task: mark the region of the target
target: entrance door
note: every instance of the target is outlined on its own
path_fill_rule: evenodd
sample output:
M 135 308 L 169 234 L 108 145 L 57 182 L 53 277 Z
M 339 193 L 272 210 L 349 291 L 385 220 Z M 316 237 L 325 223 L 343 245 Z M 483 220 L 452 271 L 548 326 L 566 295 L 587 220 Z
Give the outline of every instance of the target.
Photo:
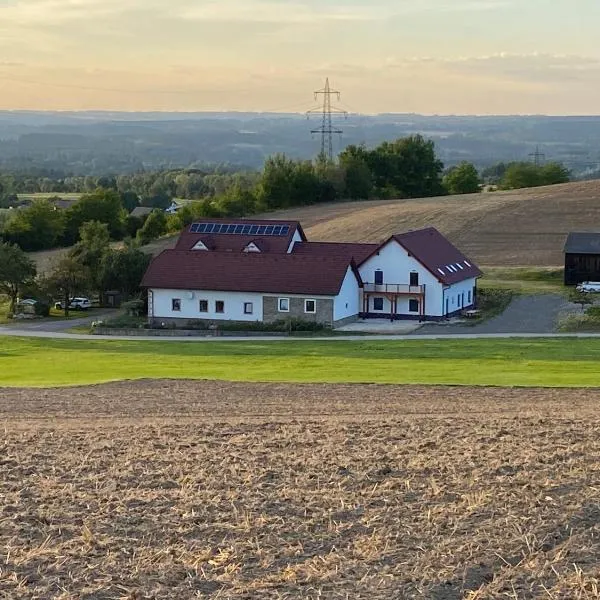
M 384 281 L 384 275 L 383 271 L 379 270 L 375 271 L 375 285 L 383 285 Z
M 450 314 L 449 313 L 449 299 L 446 299 L 446 315 Z

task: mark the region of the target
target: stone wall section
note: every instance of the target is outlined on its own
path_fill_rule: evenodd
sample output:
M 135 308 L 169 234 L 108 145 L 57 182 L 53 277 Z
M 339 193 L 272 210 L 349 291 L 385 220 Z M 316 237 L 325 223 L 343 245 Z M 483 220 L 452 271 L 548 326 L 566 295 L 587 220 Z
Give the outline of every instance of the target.
M 304 297 L 291 297 L 283 295 L 279 296 L 263 296 L 263 319 L 265 323 L 291 318 L 295 319 L 299 319 L 310 322 L 316 322 L 331 326 L 333 325 L 334 303 L 333 298 L 324 299 L 320 298 L 315 299 L 308 296 Z M 316 304 L 316 313 L 305 313 L 305 299 L 315 300 Z M 279 298 L 289 298 L 289 312 L 281 312 L 278 310 L 279 302 Z

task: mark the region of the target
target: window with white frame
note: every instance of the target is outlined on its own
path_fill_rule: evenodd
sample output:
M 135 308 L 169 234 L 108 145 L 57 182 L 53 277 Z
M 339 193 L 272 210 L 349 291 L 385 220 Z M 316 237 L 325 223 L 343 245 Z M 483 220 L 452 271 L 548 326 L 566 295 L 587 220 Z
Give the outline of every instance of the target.
M 244 314 L 250 315 L 253 314 L 253 303 L 251 302 L 247 302 L 245 303 L 244 304 Z
M 289 298 L 279 298 L 278 301 L 278 311 L 281 312 L 289 312 L 290 308 L 289 307 Z
M 203 313 L 207 313 L 208 311 L 208 300 L 199 300 L 199 312 Z
M 415 312 L 413 313 L 419 312 L 419 301 L 416 299 L 410 299 L 409 302 L 409 312 Z
M 304 312 L 306 313 L 315 314 L 316 312 L 316 300 L 312 299 L 306 299 L 304 305 Z
M 172 311 L 175 312 L 180 312 L 181 310 L 181 299 L 172 298 Z
M 225 305 L 224 301 L 216 301 L 215 304 L 215 312 L 218 313 L 224 313 L 224 305 Z

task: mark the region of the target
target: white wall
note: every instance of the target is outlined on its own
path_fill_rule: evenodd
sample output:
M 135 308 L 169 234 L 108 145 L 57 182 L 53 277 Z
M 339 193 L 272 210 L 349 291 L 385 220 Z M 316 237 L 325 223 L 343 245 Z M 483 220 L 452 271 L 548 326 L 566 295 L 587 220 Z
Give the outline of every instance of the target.
M 381 269 L 384 273 L 384 283 L 409 285 L 410 281 L 410 272 L 419 272 L 419 285 L 426 285 L 426 294 L 425 311 L 427 316 L 442 316 L 443 286 L 426 268 L 413 257 L 409 256 L 407 251 L 393 239 L 387 245 L 380 249 L 379 254 L 375 254 L 358 268 L 364 283 L 375 284 L 375 271 Z M 408 298 L 398 298 L 398 314 L 417 315 L 408 311 Z M 391 310 L 391 302 L 384 298 L 384 310 L 379 312 L 389 314 Z M 373 295 L 370 299 L 369 312 L 378 312 L 373 310 Z
M 339 294 L 334 300 L 334 322 L 348 317 L 358 315 L 360 308 L 360 289 L 355 275 L 351 267 L 349 267 L 345 277 Z
M 473 289 L 476 285 L 476 278 L 472 278 L 467 280 L 453 284 L 444 290 L 444 314 L 446 314 L 446 304 L 445 300 L 448 299 L 448 312 L 451 313 L 467 308 L 473 305 Z M 469 292 L 472 294 L 469 302 Z M 464 295 L 464 304 L 463 301 L 463 293 Z
M 298 229 L 296 229 L 289 246 L 287 253 L 291 253 L 295 244 L 295 243 L 303 241 Z
M 262 294 L 237 292 L 193 291 L 153 289 L 153 314 L 148 317 L 161 318 L 200 319 L 221 320 L 250 321 L 263 320 L 263 309 Z M 208 300 L 209 313 L 199 312 L 199 300 Z M 215 303 L 218 299 L 225 302 L 224 313 L 215 313 Z M 244 306 L 245 302 L 253 302 L 253 315 L 244 314 Z M 181 299 L 181 311 L 172 311 L 172 302 L 174 298 Z

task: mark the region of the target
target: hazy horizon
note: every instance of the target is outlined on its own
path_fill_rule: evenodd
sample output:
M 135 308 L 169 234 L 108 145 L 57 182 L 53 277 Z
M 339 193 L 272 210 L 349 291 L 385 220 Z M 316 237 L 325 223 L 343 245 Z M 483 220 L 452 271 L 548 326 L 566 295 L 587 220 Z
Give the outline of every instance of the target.
M 594 116 L 600 103 L 600 50 L 596 44 L 600 7 L 595 0 L 531 0 L 525 3 L 514 0 L 324 0 L 145 0 L 0 0 L 0 109 L 46 111 L 169 112 L 302 112 L 316 105 L 312 94 L 329 77 L 333 86 L 342 92 L 341 108 L 368 116 L 381 113 L 463 116 Z

